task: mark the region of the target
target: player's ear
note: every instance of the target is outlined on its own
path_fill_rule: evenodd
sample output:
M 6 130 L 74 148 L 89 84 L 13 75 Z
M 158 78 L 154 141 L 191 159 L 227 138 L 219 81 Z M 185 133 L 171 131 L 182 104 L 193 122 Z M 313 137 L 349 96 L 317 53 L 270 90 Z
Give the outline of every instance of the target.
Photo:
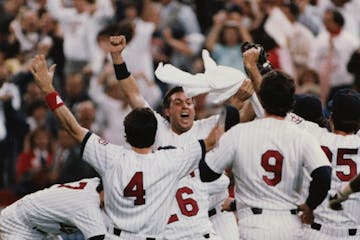
M 165 108 L 163 110 L 164 114 L 168 119 L 170 114 L 169 112 L 169 108 Z

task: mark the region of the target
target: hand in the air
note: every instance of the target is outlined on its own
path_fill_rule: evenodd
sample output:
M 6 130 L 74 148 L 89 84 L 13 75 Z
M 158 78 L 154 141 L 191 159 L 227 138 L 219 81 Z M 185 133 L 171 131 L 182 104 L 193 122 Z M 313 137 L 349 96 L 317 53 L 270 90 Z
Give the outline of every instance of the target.
M 30 66 L 30 70 L 33 76 L 34 76 L 35 82 L 42 91 L 46 94 L 51 92 L 55 90 L 54 89 L 52 85 L 53 77 L 56 65 L 55 64 L 53 65 L 48 69 L 45 57 L 44 55 L 36 55 L 32 61 Z

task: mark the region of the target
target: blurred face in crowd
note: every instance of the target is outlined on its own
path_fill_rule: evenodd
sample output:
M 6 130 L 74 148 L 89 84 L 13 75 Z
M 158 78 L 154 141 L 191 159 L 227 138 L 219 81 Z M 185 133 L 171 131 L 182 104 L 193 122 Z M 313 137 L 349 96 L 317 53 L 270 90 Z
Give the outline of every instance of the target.
M 80 13 L 81 13 L 87 10 L 88 4 L 89 3 L 85 0 L 74 0 L 73 3 L 76 10 Z
M 45 123 L 47 114 L 47 108 L 46 110 L 45 106 L 42 106 L 37 108 L 32 112 L 32 116 L 38 124 L 39 125 L 43 125 Z
M 40 21 L 40 27 L 42 31 L 47 33 L 48 32 L 53 31 L 55 28 L 55 24 L 56 26 L 55 20 L 51 17 L 49 13 L 45 13 L 41 16 Z
M 130 20 L 131 21 L 135 19 L 138 15 L 138 10 L 137 12 L 136 6 L 132 5 L 131 5 L 125 8 L 125 15 L 126 19 Z
M 351 0 L 331 0 L 335 6 L 340 7 L 344 5 L 346 3 L 350 1 Z
M 76 106 L 76 108 L 75 113 L 79 123 L 81 126 L 86 128 L 91 129 L 92 124 L 95 122 L 96 110 L 95 105 L 90 101 L 85 101 L 80 103 Z
M 225 26 L 223 30 L 223 42 L 228 46 L 232 46 L 237 45 L 240 41 L 240 36 L 238 28 L 236 27 Z
M 34 83 L 36 82 L 32 82 L 28 83 L 28 84 L 26 88 L 26 95 L 32 99 L 42 99 L 42 96 L 40 88 Z
M 50 142 L 50 136 L 49 132 L 44 129 L 37 129 L 35 133 L 33 139 L 35 148 L 38 148 L 42 150 L 47 150 L 48 146 Z
M 21 18 L 21 24 L 22 28 L 28 32 L 36 32 L 38 29 L 38 23 L 39 21 L 38 16 L 36 12 L 32 10 L 26 10 L 23 14 Z
M 169 119 L 172 129 L 175 133 L 180 134 L 189 130 L 190 130 L 193 124 L 195 116 L 195 112 L 193 99 L 186 96 L 184 92 L 177 92 L 170 96 L 170 103 L 169 108 L 164 109 L 165 114 Z
M 73 97 L 80 96 L 82 93 L 84 85 L 83 79 L 81 74 L 77 73 L 68 76 L 65 82 L 65 90 L 67 95 Z
M 326 10 L 323 16 L 323 21 L 324 25 L 328 32 L 333 33 L 338 33 L 340 31 L 341 27 L 337 25 L 333 18 L 333 14 L 332 12 L 328 10 L 327 12 Z
M 0 89 L 5 81 L 6 83 L 6 81 L 8 78 L 10 74 L 10 72 L 8 68 L 5 64 L 1 65 L 0 66 Z
M 58 141 L 61 147 L 65 149 L 71 148 L 71 147 L 76 145 L 77 143 L 75 139 L 64 129 L 60 129 L 58 133 Z

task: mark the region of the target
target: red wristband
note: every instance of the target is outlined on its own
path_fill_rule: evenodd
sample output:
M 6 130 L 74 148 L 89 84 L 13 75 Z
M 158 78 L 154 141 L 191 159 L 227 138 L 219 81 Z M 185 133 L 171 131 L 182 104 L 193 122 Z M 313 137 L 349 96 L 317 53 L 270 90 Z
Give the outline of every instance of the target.
M 59 107 L 63 105 L 64 105 L 63 101 L 59 95 L 55 90 L 54 92 L 52 92 L 47 95 L 46 94 L 45 100 L 49 108 L 53 111 Z

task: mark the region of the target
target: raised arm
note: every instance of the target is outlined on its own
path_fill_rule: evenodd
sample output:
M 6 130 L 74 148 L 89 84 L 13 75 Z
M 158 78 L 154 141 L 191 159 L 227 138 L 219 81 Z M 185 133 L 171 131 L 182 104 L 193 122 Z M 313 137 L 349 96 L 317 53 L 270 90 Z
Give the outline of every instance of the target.
M 258 93 L 259 91 L 262 79 L 262 77 L 259 70 L 257 66 L 257 63 L 259 55 L 259 51 L 255 48 L 250 48 L 250 49 L 246 51 L 243 53 L 244 63 L 245 68 L 251 80 L 252 80 L 255 92 Z
M 128 102 L 133 109 L 139 107 L 145 107 L 146 103 L 139 89 L 135 79 L 128 71 L 124 60 L 122 56 L 122 52 L 126 45 L 126 41 L 125 36 L 122 35 L 118 36 L 111 36 L 110 39 L 111 46 L 110 51 L 114 67 L 116 77 L 126 97 Z
M 52 83 L 53 79 L 54 69 L 55 71 L 55 65 L 51 66 L 49 70 L 46 62 L 44 55 L 37 55 L 33 60 L 31 66 L 31 71 L 34 77 L 35 81 L 37 85 L 41 90 L 45 97 L 46 102 L 57 118 L 61 123 L 68 133 L 73 137 L 80 143 L 82 142 L 85 136 L 89 130 L 85 128 L 81 127 L 73 115 L 70 111 L 64 104 L 62 100 L 58 94 L 55 90 Z

